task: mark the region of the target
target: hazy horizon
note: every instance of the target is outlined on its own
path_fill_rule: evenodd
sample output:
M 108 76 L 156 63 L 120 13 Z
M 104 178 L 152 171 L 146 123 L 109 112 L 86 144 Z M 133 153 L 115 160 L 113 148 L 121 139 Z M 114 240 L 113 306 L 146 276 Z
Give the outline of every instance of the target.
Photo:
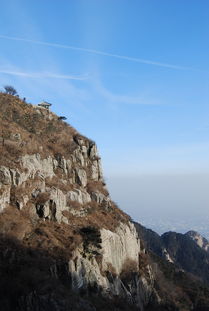
M 131 216 L 133 220 L 142 224 L 156 231 L 161 234 L 167 231 L 177 231 L 183 233 L 189 230 L 197 230 L 202 234 L 206 234 L 209 239 L 209 190 L 209 174 L 152 174 L 138 176 L 110 176 L 106 178 L 107 185 L 113 200 L 126 212 Z

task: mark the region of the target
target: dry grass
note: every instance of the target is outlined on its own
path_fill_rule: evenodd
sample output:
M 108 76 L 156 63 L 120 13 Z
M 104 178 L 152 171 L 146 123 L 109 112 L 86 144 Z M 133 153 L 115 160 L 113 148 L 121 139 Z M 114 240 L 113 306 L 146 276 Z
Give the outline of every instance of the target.
M 105 195 L 105 196 L 109 195 L 109 193 L 105 187 L 105 184 L 103 182 L 99 181 L 89 181 L 87 185 L 87 191 L 91 194 L 93 192 L 98 191 Z
M 41 192 L 43 193 L 39 193 L 36 198 L 35 201 L 36 204 L 44 204 L 48 201 L 50 197 L 50 193 L 48 192 Z
M 72 253 L 75 249 L 82 241 L 82 239 L 79 233 L 71 228 L 72 227 L 63 223 L 62 224 L 58 224 L 54 222 L 46 221 L 48 222 L 41 222 L 25 237 L 24 242 L 27 246 L 35 248 L 42 249 L 49 252 L 51 255 L 56 254 L 56 257 L 64 257 L 68 260 L 72 255 Z
M 79 209 L 83 207 L 83 205 L 77 201 L 73 201 L 69 199 L 68 198 L 66 204 L 69 208 L 78 209 Z
M 46 178 L 45 180 L 46 186 L 51 188 L 54 187 L 59 189 L 64 193 L 66 194 L 67 192 L 72 190 L 74 189 L 73 185 L 68 182 L 67 183 L 59 177 L 56 175 L 51 178 Z M 62 178 L 62 175 L 61 176 Z
M 47 251 L 52 255 L 55 251 L 57 256 L 64 256 L 69 259 L 73 251 L 82 241 L 81 235 L 70 226 L 65 224 L 59 224 L 55 222 L 45 221 L 37 221 L 33 223 L 30 217 L 28 210 L 24 210 L 20 211 L 15 208 L 11 206 L 4 210 L 0 215 L 0 234 L 7 236 L 13 237 L 22 241 L 24 246 L 29 247 L 40 249 Z
M 139 256 L 139 272 L 141 273 L 145 273 L 145 275 L 147 271 L 147 267 L 149 263 L 150 262 L 149 257 L 146 253 L 140 253 Z
M 1 150 L 11 159 L 17 158 L 20 155 L 25 153 L 30 154 L 38 152 L 44 157 L 48 156 L 49 154 L 54 155 L 58 152 L 67 157 L 68 157 L 77 146 L 73 138 L 77 134 L 76 130 L 64 122 L 60 122 L 57 118 L 57 116 L 51 113 L 52 120 L 49 120 L 48 111 L 41 109 L 35 110 L 33 106 L 22 101 L 16 97 L 4 93 L 0 93 L 0 138 Z M 12 136 L 17 133 L 21 135 L 21 140 L 15 142 Z
M 128 219 L 124 213 L 117 208 L 116 210 L 114 207 L 109 211 L 104 210 L 103 208 L 96 203 L 91 202 L 86 206 L 79 205 L 78 209 L 79 208 L 86 208 L 84 209 L 88 211 L 88 213 L 86 217 L 81 217 L 75 216 L 68 212 L 64 213 L 67 218 L 69 222 L 69 224 L 75 228 L 79 228 L 87 226 L 91 226 L 96 227 L 102 229 L 102 228 L 113 231 L 118 227 L 121 222 L 127 222 L 129 218 Z M 72 204 L 74 204 L 73 201 Z
M 22 240 L 27 232 L 31 232 L 32 226 L 31 222 L 29 218 L 25 217 L 24 213 L 22 213 L 17 209 L 11 206 L 8 206 L 0 215 L 0 234 L 7 235 L 14 237 L 20 240 Z

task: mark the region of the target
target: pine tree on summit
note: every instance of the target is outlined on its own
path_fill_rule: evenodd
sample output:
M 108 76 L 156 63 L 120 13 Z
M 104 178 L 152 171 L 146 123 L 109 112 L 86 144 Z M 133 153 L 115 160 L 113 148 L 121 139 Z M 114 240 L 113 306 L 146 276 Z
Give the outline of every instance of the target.
M 6 85 L 5 87 L 4 85 L 5 93 L 7 94 L 12 95 L 14 95 L 12 96 L 17 95 L 17 93 L 16 89 L 12 86 Z

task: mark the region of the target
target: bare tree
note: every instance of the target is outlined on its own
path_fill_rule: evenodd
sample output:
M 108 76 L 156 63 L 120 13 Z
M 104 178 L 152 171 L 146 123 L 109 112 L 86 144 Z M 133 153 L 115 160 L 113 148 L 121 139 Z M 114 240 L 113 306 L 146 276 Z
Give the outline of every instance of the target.
M 4 85 L 5 93 L 7 94 L 14 95 L 12 96 L 17 95 L 17 92 L 14 87 L 7 85 L 5 87 Z

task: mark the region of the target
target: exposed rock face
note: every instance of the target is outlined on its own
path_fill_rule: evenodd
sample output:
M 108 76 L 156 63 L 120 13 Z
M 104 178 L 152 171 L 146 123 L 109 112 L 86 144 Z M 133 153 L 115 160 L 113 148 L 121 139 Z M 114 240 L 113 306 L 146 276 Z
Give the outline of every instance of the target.
M 104 183 L 100 159 L 95 143 L 84 137 L 58 119 L 53 113 L 19 102 L 15 102 L 10 110 L 6 110 L 5 114 L 11 117 L 12 130 L 1 150 L 8 156 L 0 161 L 0 209 L 4 222 L 4 214 L 9 219 L 11 213 L 11 224 L 4 224 L 0 232 L 14 234 L 27 247 L 33 246 L 38 251 L 50 253 L 53 248 L 53 256 L 57 257 L 56 253 L 66 254 L 50 265 L 50 272 L 55 279 L 60 279 L 59 270 L 59 261 L 66 267 L 61 276 L 66 278 L 71 290 L 78 291 L 95 287 L 103 296 L 108 298 L 116 296 L 131 304 L 135 304 L 138 310 L 142 311 L 148 302 L 152 293 L 153 279 L 152 273 L 148 264 L 142 265 L 140 261 L 141 254 L 145 255 L 140 246 L 140 241 L 134 227 L 123 213 L 116 208 L 109 195 Z M 22 310 L 39 310 L 44 303 L 40 295 L 31 292 L 18 299 Z M 51 309 L 62 310 L 61 306 L 54 309 L 56 299 L 50 298 Z M 16 152 L 10 153 L 11 148 L 17 148 Z M 18 261 L 18 257 L 14 254 L 12 259 Z M 33 304 L 39 305 L 38 309 L 34 309 Z M 18 130 L 13 131 L 16 125 Z M 17 220 L 12 219 L 14 214 Z M 0 108 L 5 109 L 6 105 Z M 20 129 L 22 125 L 22 133 Z
M 96 286 L 101 289 L 104 295 L 117 295 L 125 298 L 128 302 L 136 304 L 139 308 L 139 310 L 143 310 L 145 305 L 147 304 L 152 293 L 153 281 L 152 273 L 147 265 L 147 276 L 139 275 L 139 254 L 143 252 L 140 248 L 140 242 L 134 226 L 130 223 L 126 224 L 120 223 L 114 232 L 106 229 L 101 229 L 101 249 L 96 249 L 102 257 L 100 264 L 98 263 L 94 254 L 85 250 L 81 244 L 74 252 L 72 258 L 69 262 L 69 270 L 72 280 L 72 290 L 86 289 L 90 286 Z M 18 181 L 10 177 L 16 175 L 14 169 L 12 175 L 9 169 L 2 169 L 3 195 L 1 196 L 2 208 L 11 202 L 10 193 L 10 189 L 13 187 L 23 186 L 22 191 L 24 192 L 24 187 L 27 180 L 32 181 L 31 194 L 27 190 L 27 195 L 22 195 L 15 200 L 15 204 L 19 209 L 23 209 L 32 198 L 31 204 L 35 198 L 34 209 L 38 217 L 47 220 L 68 223 L 68 219 L 61 213 L 64 211 L 69 211 L 74 215 L 80 217 L 88 216 L 86 209 L 78 210 L 69 206 L 74 202 L 84 205 L 94 201 L 104 207 L 111 206 L 111 201 L 108 195 L 105 195 L 98 191 L 92 192 L 90 196 L 83 184 L 79 182 L 75 183 L 75 187 L 81 186 L 81 188 L 75 188 L 65 193 L 58 188 L 46 186 L 45 178 L 51 178 L 56 175 L 54 171 L 57 167 L 57 161 L 50 158 L 43 160 L 38 155 L 26 156 L 22 162 L 24 165 L 23 169 L 27 169 L 27 173 L 21 173 L 21 169 L 17 171 L 19 177 Z M 137 267 L 134 273 L 134 282 L 130 284 L 122 279 L 121 274 L 127 261 L 129 261 Z M 33 186 L 33 181 L 38 177 L 38 181 Z M 47 163 L 47 166 L 42 168 L 42 163 Z M 66 202 L 70 200 L 71 204 Z
M 43 179 L 48 177 L 51 178 L 55 175 L 54 171 L 58 166 L 58 161 L 50 156 L 42 160 L 40 154 L 34 154 L 32 155 L 26 155 L 21 158 L 21 162 L 22 168 L 27 171 L 26 172 L 20 180 L 19 183 L 20 184 L 22 183 L 29 178 L 35 178 L 35 176 L 41 176 Z
M 100 161 L 95 144 L 89 142 L 88 140 L 78 139 L 79 144 L 72 154 L 70 155 L 70 159 L 65 159 L 65 157 L 57 155 L 56 157 L 49 156 L 43 159 L 40 154 L 25 155 L 18 160 L 18 167 L 17 169 L 0 166 L 0 188 L 1 192 L 0 205 L 0 210 L 2 210 L 16 197 L 10 198 L 10 191 L 12 186 L 16 193 L 21 186 L 21 197 L 15 199 L 15 203 L 20 209 L 28 203 L 32 201 L 39 195 L 47 192 L 49 195 L 45 202 L 40 202 L 39 207 L 35 206 L 38 212 L 39 217 L 46 219 L 51 219 L 50 206 L 54 205 L 53 218 L 60 222 L 67 219 L 62 217 L 62 211 L 70 211 L 69 200 L 85 205 L 93 200 L 100 204 L 103 203 L 110 207 L 110 197 L 97 192 L 88 193 L 86 188 L 88 181 L 102 181 L 102 175 Z M 61 189 L 58 180 L 59 178 L 66 190 Z M 53 186 L 48 186 L 54 177 L 56 181 Z M 57 175 L 57 170 L 60 170 L 61 177 Z M 67 188 L 73 188 L 73 190 L 66 191 Z M 28 189 L 28 183 L 32 186 Z M 78 166 L 82 163 L 82 167 Z M 93 156 L 93 161 L 91 160 Z
M 69 200 L 77 202 L 81 204 L 85 204 L 91 202 L 91 197 L 89 193 L 83 190 L 78 189 L 74 189 L 74 190 L 68 192 L 68 196 Z
M 75 171 L 75 179 L 76 183 L 83 187 L 85 187 L 87 184 L 87 175 L 85 170 L 84 169 L 76 168 Z
M 209 252 L 209 243 L 207 239 L 202 236 L 197 232 L 195 231 L 188 231 L 185 235 L 189 236 L 191 238 L 195 241 L 197 245 L 206 251 Z
M 112 232 L 108 230 L 102 229 L 101 232 L 102 243 L 103 255 L 103 261 L 102 263 L 105 270 L 108 269 L 108 264 L 110 264 L 115 270 L 118 275 L 121 272 L 124 264 L 127 259 L 131 260 L 134 262 L 138 263 L 139 253 L 141 251 L 140 246 L 140 242 L 133 224 L 129 224 L 129 226 L 123 224 L 115 230 L 117 232 Z
M 95 257 L 92 257 L 92 253 L 86 253 L 83 257 L 84 251 L 82 248 L 76 250 L 72 258 L 69 262 L 69 267 L 72 277 L 72 287 L 76 290 L 83 288 L 87 289 L 89 285 L 101 288 L 104 294 L 112 296 L 117 295 L 123 297 L 131 303 L 133 303 L 138 306 L 139 310 L 144 310 L 144 308 L 148 303 L 152 294 L 153 284 L 154 281 L 151 270 L 149 270 L 149 266 L 146 267 L 146 276 L 138 274 L 140 265 L 139 260 L 139 256 L 141 252 L 140 246 L 140 242 L 133 224 L 129 223 L 130 224 L 121 224 L 114 232 L 104 229 L 101 230 L 101 249 L 102 259 L 100 263 Z M 131 282 L 122 275 L 125 273 L 130 274 L 132 278 Z M 130 268 L 134 269 L 131 271 L 133 272 L 123 271 Z M 132 267 L 128 266 L 129 262 Z
M 8 168 L 2 166 L 1 168 L 0 166 L 0 183 L 3 185 L 9 185 L 11 184 L 11 180 L 10 171 Z

